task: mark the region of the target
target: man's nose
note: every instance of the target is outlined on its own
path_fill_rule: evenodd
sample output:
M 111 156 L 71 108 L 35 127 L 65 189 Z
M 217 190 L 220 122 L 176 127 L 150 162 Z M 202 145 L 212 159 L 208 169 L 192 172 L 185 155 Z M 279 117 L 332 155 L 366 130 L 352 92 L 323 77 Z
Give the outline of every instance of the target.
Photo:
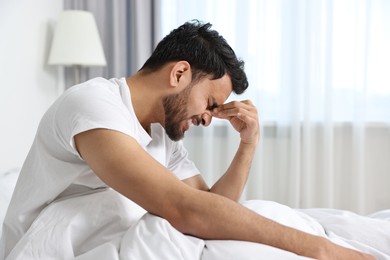
M 212 118 L 211 114 L 206 112 L 202 114 L 201 117 L 201 121 L 202 125 L 207 127 L 208 126 L 211 124 Z

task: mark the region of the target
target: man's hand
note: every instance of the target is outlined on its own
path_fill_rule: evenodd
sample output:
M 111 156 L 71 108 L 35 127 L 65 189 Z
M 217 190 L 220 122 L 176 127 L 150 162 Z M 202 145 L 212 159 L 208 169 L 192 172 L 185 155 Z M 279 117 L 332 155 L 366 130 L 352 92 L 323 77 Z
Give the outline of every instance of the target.
M 260 132 L 259 127 L 259 123 L 257 109 L 249 99 L 244 101 L 233 101 L 219 106 L 212 111 L 211 115 L 217 118 L 229 120 L 232 125 L 240 134 L 241 142 L 247 144 L 258 144 Z
M 327 245 L 327 250 L 323 251 L 322 254 L 319 255 L 318 259 L 333 259 L 338 260 L 336 259 L 345 260 L 349 260 L 347 259 L 355 260 L 359 259 L 364 260 L 373 260 L 377 259 L 373 256 L 347 248 L 339 246 L 329 241 Z

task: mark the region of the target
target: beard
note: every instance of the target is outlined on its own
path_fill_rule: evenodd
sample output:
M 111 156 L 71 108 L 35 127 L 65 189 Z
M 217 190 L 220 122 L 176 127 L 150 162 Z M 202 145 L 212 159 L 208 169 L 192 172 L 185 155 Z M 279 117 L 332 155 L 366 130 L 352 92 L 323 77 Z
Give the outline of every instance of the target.
M 165 130 L 169 138 L 174 141 L 180 141 L 184 136 L 184 132 L 182 128 L 181 129 L 181 124 L 184 120 L 188 120 L 188 113 L 187 111 L 188 101 L 192 86 L 192 84 L 188 85 L 183 91 L 178 94 L 168 96 L 163 99 L 163 104 L 165 115 Z

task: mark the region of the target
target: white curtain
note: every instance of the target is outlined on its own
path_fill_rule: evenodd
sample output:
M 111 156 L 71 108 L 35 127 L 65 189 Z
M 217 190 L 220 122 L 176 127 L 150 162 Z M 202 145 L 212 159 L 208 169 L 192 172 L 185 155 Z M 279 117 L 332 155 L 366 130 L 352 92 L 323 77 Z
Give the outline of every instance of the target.
M 161 38 L 171 30 L 186 21 L 193 19 L 209 22 L 227 39 L 239 57 L 245 60 L 250 86 L 245 94 L 230 99 L 251 99 L 258 106 L 262 131 L 261 142 L 257 152 L 243 199 L 260 199 L 273 200 L 294 207 L 327 207 L 347 209 L 360 213 L 368 213 L 390 207 L 390 47 L 390 2 L 386 0 L 299 0 L 295 1 L 285 0 L 160 0 L 159 28 Z M 210 185 L 226 170 L 239 142 L 238 135 L 222 121 L 215 120 L 209 128 L 192 128 L 185 138 L 185 145 Z

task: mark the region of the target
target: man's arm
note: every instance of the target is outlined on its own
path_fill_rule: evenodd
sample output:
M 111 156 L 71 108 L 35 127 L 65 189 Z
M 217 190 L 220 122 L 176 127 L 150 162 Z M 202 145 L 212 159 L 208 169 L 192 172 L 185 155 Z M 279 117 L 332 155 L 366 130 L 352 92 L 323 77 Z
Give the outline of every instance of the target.
M 252 161 L 256 146 L 241 143 L 227 171 L 218 180 L 210 190 L 201 175 L 197 175 L 183 180 L 183 182 L 197 189 L 205 191 L 209 191 L 213 193 L 218 194 L 233 200 L 237 202 L 239 200 L 246 183 L 249 173 L 251 162 Z
M 232 125 L 240 134 L 241 141 L 238 149 L 229 167 L 223 176 L 214 184 L 209 191 L 226 197 L 235 201 L 239 200 L 246 183 L 256 148 L 259 138 L 259 131 L 258 115 L 256 107 L 249 101 L 245 101 L 239 102 L 235 101 L 220 106 L 212 111 L 212 115 L 218 118 L 229 120 Z M 198 175 L 191 178 L 184 180 L 184 182 L 196 188 L 203 190 L 208 190 L 208 188 L 201 176 Z
M 284 226 L 265 218 L 222 196 L 192 188 L 180 181 L 167 169 L 156 161 L 142 149 L 134 139 L 124 134 L 115 131 L 103 129 L 96 129 L 81 133 L 75 136 L 76 147 L 81 156 L 102 181 L 151 213 L 162 217 L 169 221 L 175 228 L 184 233 L 206 239 L 224 239 L 250 241 L 266 244 L 290 251 L 300 255 L 321 259 L 371 259 L 361 253 L 338 246 L 321 237 L 315 236 Z
M 234 129 L 240 134 L 241 141 L 238 149 L 227 171 L 214 185 L 210 191 L 220 194 L 236 201 L 238 201 L 241 195 L 247 180 L 254 155 L 259 139 L 260 133 L 257 108 L 248 100 L 239 102 L 235 101 L 220 105 L 211 112 L 213 116 L 221 119 L 225 119 L 229 121 Z

